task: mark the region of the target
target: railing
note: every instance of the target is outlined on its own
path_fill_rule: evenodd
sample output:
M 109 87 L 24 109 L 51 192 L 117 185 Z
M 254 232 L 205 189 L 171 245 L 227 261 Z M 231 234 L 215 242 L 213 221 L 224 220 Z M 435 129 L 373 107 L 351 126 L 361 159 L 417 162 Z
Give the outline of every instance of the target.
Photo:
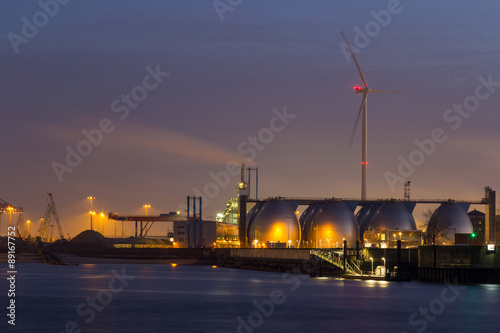
M 344 270 L 344 260 L 345 262 L 345 266 L 346 270 L 349 274 L 353 274 L 362 275 L 362 271 L 355 263 L 348 259 L 344 258 L 342 251 L 326 250 L 311 250 L 311 254 L 328 262 Z
M 460 200 L 448 198 L 449 199 L 410 199 L 408 200 L 404 199 L 386 198 L 388 199 L 378 198 L 365 199 L 355 198 L 348 198 L 332 197 L 328 198 L 308 197 L 269 197 L 267 198 L 262 198 L 257 200 L 249 198 L 246 200 L 249 202 L 263 202 L 271 200 L 283 200 L 298 201 L 302 204 L 309 204 L 326 201 L 350 201 L 357 202 L 364 205 L 370 204 L 381 203 L 391 200 L 396 200 L 402 202 L 410 202 L 428 204 L 440 204 L 450 202 L 474 204 L 487 204 L 488 201 L 485 197 L 480 200 Z

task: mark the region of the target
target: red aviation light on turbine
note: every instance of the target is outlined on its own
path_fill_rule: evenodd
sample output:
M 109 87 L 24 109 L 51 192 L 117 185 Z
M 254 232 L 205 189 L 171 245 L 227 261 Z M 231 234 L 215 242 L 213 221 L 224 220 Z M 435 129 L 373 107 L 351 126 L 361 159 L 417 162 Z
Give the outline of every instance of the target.
M 355 85 L 354 84 L 353 88 L 356 92 L 361 90 L 363 88 L 361 86 Z
M 368 162 L 366 161 L 362 161 L 362 163 L 360 164 L 364 165 L 368 165 Z

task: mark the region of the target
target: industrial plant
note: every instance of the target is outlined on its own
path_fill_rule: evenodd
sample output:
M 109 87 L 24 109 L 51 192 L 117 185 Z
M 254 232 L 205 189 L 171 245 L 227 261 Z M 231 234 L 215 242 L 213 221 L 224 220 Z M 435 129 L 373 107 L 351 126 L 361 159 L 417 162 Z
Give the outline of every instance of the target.
M 500 219 L 496 214 L 496 192 L 490 187 L 485 187 L 485 197 L 476 200 L 440 199 L 410 199 L 409 194 L 409 183 L 405 185 L 407 197 L 400 199 L 385 199 L 317 198 L 278 197 L 261 199 L 257 197 L 251 198 L 247 185 L 249 181 L 245 176 L 245 167 L 242 165 L 242 175 L 238 187 L 238 201 L 233 199 L 228 202 L 228 209 L 217 218 L 217 247 L 268 248 L 342 248 L 345 241 L 348 248 L 364 247 L 375 248 L 395 248 L 399 239 L 403 248 L 417 247 L 424 244 L 447 245 L 476 245 L 497 244 Z M 416 206 L 427 204 L 439 205 L 432 214 L 425 230 L 419 230 L 412 214 Z M 484 221 L 475 222 L 478 227 L 474 228 L 471 219 L 467 213 L 471 205 L 484 207 L 486 213 L 482 216 Z M 238 243 L 234 242 L 235 231 L 227 233 L 230 225 L 238 226 Z M 188 220 L 187 226 L 188 231 L 193 222 Z M 189 246 L 195 243 L 188 241 Z
M 52 251 L 82 255 L 129 256 L 136 257 L 145 255 L 155 257 L 182 255 L 207 256 L 221 266 L 278 270 L 285 265 L 299 265 L 301 273 L 306 271 L 312 275 L 321 274 L 322 263 L 330 268 L 331 274 L 359 278 L 367 277 L 391 278 L 391 270 L 401 281 L 405 270 L 414 278 L 431 281 L 439 281 L 461 273 L 463 282 L 486 281 L 500 283 L 500 261 L 496 253 L 500 240 L 500 218 L 496 214 L 496 192 L 489 186 L 484 187 L 484 197 L 473 200 L 458 198 L 428 199 L 415 199 L 410 196 L 410 181 L 404 182 L 404 198 L 369 198 L 367 187 L 368 156 L 367 99 L 369 93 L 398 93 L 370 88 L 346 37 L 342 35 L 364 86 L 354 86 L 355 93 L 363 97 L 352 131 L 351 144 L 354 138 L 359 119 L 362 114 L 361 171 L 361 189 L 359 198 L 345 198 L 336 196 L 315 198 L 282 196 L 263 198 L 258 196 L 259 184 L 258 168 L 241 165 L 241 175 L 237 187 L 237 196 L 229 199 L 223 212 L 208 221 L 202 217 L 203 197 L 186 197 L 187 210 L 148 216 L 149 203 L 144 205 L 146 215 L 132 215 L 115 212 L 96 212 L 93 208 L 94 197 L 90 195 L 90 229 L 72 239 L 63 229 L 64 223 L 59 216 L 52 193 L 48 193 L 48 203 L 37 234 L 37 245 L 43 247 L 44 241 Z M 8 214 L 11 227 L 13 215 L 17 215 L 17 237 L 31 239 L 30 221 L 24 221 L 22 209 L 0 199 L 0 217 Z M 418 228 L 413 214 L 417 205 L 439 205 L 430 215 L 424 228 Z M 93 216 L 115 221 L 114 237 L 107 239 L 99 231 L 99 223 Z M 153 242 L 146 242 L 151 236 L 149 232 L 155 224 L 161 224 L 164 233 Z M 125 223 L 133 225 L 133 233 L 127 238 L 123 232 Z M 45 249 L 39 250 L 45 259 L 50 257 Z M 475 209 L 468 212 L 471 206 L 484 208 L 484 213 Z M 312 266 L 304 269 L 304 259 Z M 183 248 L 189 252 L 170 252 Z M 56 231 L 59 237 L 54 243 Z

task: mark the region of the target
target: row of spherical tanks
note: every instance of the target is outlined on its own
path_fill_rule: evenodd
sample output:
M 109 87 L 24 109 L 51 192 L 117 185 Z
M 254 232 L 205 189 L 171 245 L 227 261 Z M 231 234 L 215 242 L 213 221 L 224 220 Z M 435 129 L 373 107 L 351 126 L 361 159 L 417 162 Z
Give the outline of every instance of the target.
M 393 230 L 409 231 L 417 229 L 412 213 L 415 204 L 410 204 L 396 200 L 390 200 L 362 206 L 358 210 L 355 205 L 339 200 L 326 200 L 309 205 L 299 217 L 297 210 L 298 202 L 289 201 L 278 199 L 257 203 L 247 214 L 247 238 L 249 247 L 305 247 L 314 248 L 325 247 L 330 248 L 341 247 L 345 239 L 348 247 L 356 247 L 356 241 L 361 239 L 367 230 L 378 230 L 382 231 Z M 432 228 L 446 221 L 446 230 L 441 237 L 441 241 L 451 240 L 451 236 L 445 233 L 472 233 L 473 229 L 470 219 L 463 207 L 451 200 L 440 205 L 434 212 L 428 224 L 427 236 L 432 234 Z

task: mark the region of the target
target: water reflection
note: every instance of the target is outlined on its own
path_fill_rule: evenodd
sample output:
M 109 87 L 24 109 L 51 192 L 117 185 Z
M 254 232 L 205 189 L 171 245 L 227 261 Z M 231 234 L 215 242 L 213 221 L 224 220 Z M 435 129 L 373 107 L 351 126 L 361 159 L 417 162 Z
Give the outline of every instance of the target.
M 84 265 L 73 267 L 58 267 L 39 264 L 20 264 L 17 297 L 19 317 L 24 319 L 16 327 L 16 331 L 35 332 L 64 332 L 67 321 L 75 321 L 84 332 L 235 332 L 238 324 L 237 317 L 246 318 L 264 305 L 269 306 L 273 291 L 282 293 L 284 302 L 273 305 L 272 315 L 263 316 L 262 326 L 254 332 L 305 332 L 356 331 L 385 332 L 416 331 L 409 323 L 409 316 L 423 306 L 428 306 L 430 302 L 440 296 L 445 285 L 411 282 L 402 283 L 370 280 L 344 280 L 336 278 L 311 278 L 307 276 L 220 268 L 215 269 L 210 266 L 164 265 Z M 434 322 L 430 322 L 427 331 L 457 332 L 496 331 L 498 322 L 495 305 L 499 300 L 500 286 L 494 285 L 468 286 L 455 301 Z M 76 311 L 78 305 L 97 295 L 108 286 L 113 270 L 121 271 L 124 267 L 126 274 L 134 276 L 119 294 L 113 294 L 113 300 L 100 311 L 93 322 L 87 325 Z M 0 277 L 5 278 L 5 272 Z

